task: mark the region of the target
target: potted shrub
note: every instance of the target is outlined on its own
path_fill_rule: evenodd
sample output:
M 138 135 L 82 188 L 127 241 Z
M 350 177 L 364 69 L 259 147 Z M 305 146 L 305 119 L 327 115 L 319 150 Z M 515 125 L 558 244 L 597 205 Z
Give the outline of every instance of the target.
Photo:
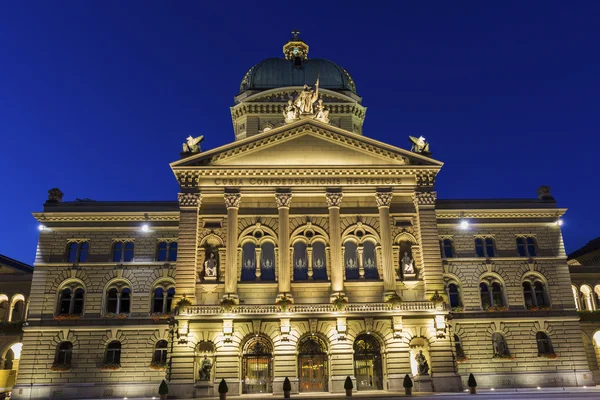
M 178 313 L 181 313 L 185 307 L 188 307 L 192 305 L 191 301 L 185 297 L 183 297 L 177 302 L 176 307 Z
M 286 377 L 283 383 L 283 386 L 284 398 L 290 398 L 291 389 L 291 385 L 290 381 L 288 377 Z
M 161 384 L 160 384 L 158 392 L 161 400 L 166 400 L 167 398 L 168 390 L 168 386 L 165 380 L 162 380 Z
M 405 394 L 407 395 L 411 395 L 412 393 L 413 383 L 411 379 L 408 374 L 406 374 L 403 381 L 403 386 L 405 389 Z
M 222 379 L 219 385 L 218 389 L 219 395 L 219 399 L 222 400 L 226 400 L 226 396 L 228 391 L 228 387 L 226 383 L 225 379 Z
M 470 394 L 476 394 L 476 389 L 477 385 L 476 380 L 473 374 L 471 372 L 468 379 L 468 383 Z
M 346 396 L 352 396 L 353 385 L 352 380 L 349 375 L 347 377 L 344 384 L 344 388 L 346 391 Z

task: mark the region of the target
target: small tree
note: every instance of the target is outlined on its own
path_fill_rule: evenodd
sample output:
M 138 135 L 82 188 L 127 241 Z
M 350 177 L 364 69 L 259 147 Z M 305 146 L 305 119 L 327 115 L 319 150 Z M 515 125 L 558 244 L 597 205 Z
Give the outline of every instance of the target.
M 228 387 L 226 383 L 225 379 L 222 379 L 220 383 L 218 388 L 218 392 L 221 394 L 227 393 L 228 391 Z
M 159 386 L 158 392 L 162 400 L 167 398 L 168 391 L 168 386 L 165 380 L 162 380 L 161 384 Z
M 477 387 L 477 383 L 475 378 L 473 374 L 471 372 L 468 379 L 468 386 L 471 387 Z
M 353 388 L 353 383 L 351 378 L 349 377 L 351 376 L 347 376 L 347 377 L 344 384 L 344 389 L 347 391 L 351 391 Z
M 403 387 L 406 388 L 411 388 L 413 387 L 413 383 L 411 378 L 410 378 L 408 374 L 406 374 L 403 381 Z
M 288 377 L 286 377 L 283 383 L 283 391 L 286 392 L 286 391 L 289 392 L 291 391 L 291 383 Z

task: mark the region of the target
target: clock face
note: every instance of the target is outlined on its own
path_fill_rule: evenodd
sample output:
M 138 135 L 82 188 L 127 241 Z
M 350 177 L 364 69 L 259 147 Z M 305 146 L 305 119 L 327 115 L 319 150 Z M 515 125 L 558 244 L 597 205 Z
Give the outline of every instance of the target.
M 296 55 L 298 55 L 300 52 L 299 48 L 297 47 L 296 46 L 293 50 L 293 54 Z

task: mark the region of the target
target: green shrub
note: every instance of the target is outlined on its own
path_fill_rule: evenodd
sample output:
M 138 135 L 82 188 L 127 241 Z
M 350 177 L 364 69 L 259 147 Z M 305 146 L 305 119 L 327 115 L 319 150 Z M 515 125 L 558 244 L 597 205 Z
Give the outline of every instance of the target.
M 468 386 L 471 387 L 477 387 L 477 383 L 475 378 L 473 374 L 471 372 L 468 379 Z
M 413 387 L 413 383 L 411 379 L 408 374 L 406 374 L 403 381 L 403 387 L 406 388 L 411 388 Z
M 352 380 L 349 375 L 347 377 L 344 384 L 344 389 L 348 390 L 352 390 L 353 389 L 353 385 Z
M 164 395 L 168 394 L 168 386 L 165 380 L 162 380 L 162 381 L 159 387 L 158 394 L 160 395 Z
M 226 383 L 225 379 L 222 379 L 219 385 L 218 390 L 219 393 L 227 393 L 228 391 L 228 387 Z
M 284 392 L 288 392 L 291 391 L 291 385 L 290 381 L 288 377 L 286 377 L 283 383 L 283 390 Z

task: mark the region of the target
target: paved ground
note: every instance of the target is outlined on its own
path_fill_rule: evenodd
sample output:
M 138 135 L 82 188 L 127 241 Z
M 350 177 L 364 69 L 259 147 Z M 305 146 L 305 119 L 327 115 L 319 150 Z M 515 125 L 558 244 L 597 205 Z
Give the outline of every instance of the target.
M 441 400 L 467 400 L 486 399 L 490 400 L 513 399 L 567 399 L 571 400 L 590 399 L 600 399 L 600 387 L 591 387 L 589 388 L 550 388 L 537 390 L 535 389 L 503 389 L 493 390 L 487 389 L 478 391 L 477 395 L 471 395 L 468 393 L 416 393 L 411 396 L 407 396 L 403 393 L 374 391 L 356 393 L 350 398 L 342 394 L 307 393 L 294 395 L 291 396 L 291 400 L 335 399 L 357 399 L 364 400 L 369 399 L 386 400 L 416 398 L 420 400 L 430 399 Z M 276 400 L 283 399 L 283 396 L 276 396 L 270 394 L 266 395 L 256 395 L 228 396 L 228 400 Z M 131 398 L 127 400 L 150 400 L 150 398 L 138 399 Z M 213 397 L 209 400 L 215 400 L 219 397 Z

